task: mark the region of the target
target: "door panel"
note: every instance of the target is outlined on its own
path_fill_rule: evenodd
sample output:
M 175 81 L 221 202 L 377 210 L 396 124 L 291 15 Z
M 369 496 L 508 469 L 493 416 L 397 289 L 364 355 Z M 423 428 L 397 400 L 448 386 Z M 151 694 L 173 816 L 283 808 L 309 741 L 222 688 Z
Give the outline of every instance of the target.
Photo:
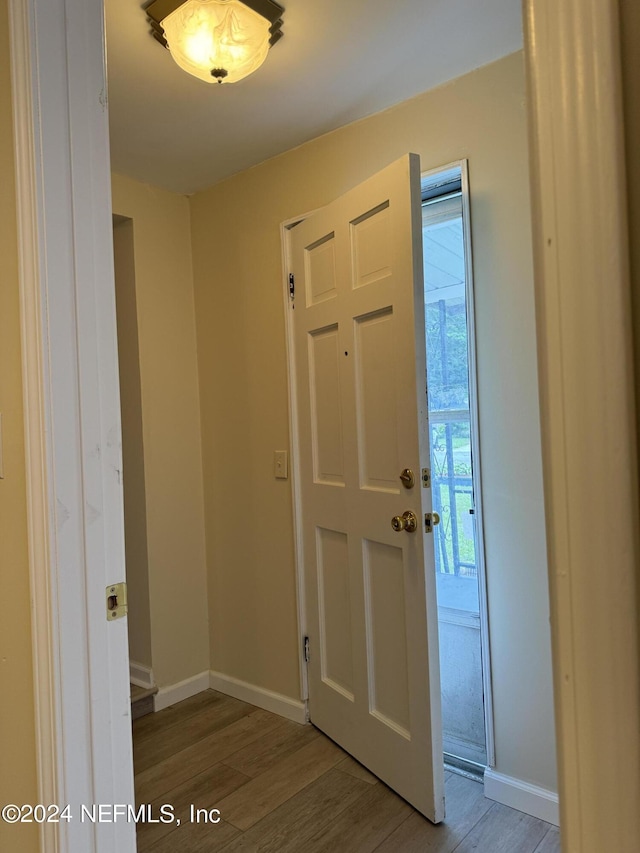
M 410 154 L 296 226 L 291 233 L 291 257 L 296 286 L 294 319 L 304 556 L 310 644 L 309 697 L 310 720 L 436 823 L 444 817 L 442 748 L 435 583 L 432 535 L 424 532 L 424 513 L 431 511 L 431 491 L 421 488 L 420 468 L 429 464 L 426 404 L 419 159 Z M 416 515 L 416 532 L 393 532 L 390 519 L 410 509 Z M 405 467 L 414 470 L 415 486 L 407 491 L 398 477 Z
M 336 296 L 335 242 L 335 236 L 332 232 L 323 236 L 308 247 L 305 252 L 305 277 L 307 301 L 307 305 L 313 305 Z
M 336 690 L 352 702 L 354 698 L 351 617 L 351 607 L 349 581 L 348 539 L 345 533 L 317 527 L 318 594 L 321 666 L 321 675 L 323 683 Z
M 314 482 L 340 485 L 344 485 L 341 402 L 340 395 L 338 336 L 338 327 L 335 325 L 309 334 L 308 341 L 309 386 L 311 395 L 311 435 L 314 470 Z
M 408 656 L 405 611 L 404 566 L 403 554 L 400 548 L 368 540 L 364 540 L 364 591 L 366 610 L 365 618 L 368 662 L 369 712 L 384 724 L 410 740 L 409 687 L 407 665 Z
M 399 495 L 398 464 L 398 434 L 395 419 L 396 415 L 393 346 L 393 312 L 389 306 L 378 312 L 355 319 L 355 351 L 354 356 L 356 363 L 355 390 L 357 419 L 357 438 L 360 457 L 360 484 L 362 488 L 380 490 Z
M 382 205 L 359 216 L 351 225 L 351 241 L 353 249 L 353 263 L 354 267 L 353 282 L 354 287 L 364 286 L 387 276 L 391 273 L 391 248 L 389 240 L 389 204 L 386 200 Z

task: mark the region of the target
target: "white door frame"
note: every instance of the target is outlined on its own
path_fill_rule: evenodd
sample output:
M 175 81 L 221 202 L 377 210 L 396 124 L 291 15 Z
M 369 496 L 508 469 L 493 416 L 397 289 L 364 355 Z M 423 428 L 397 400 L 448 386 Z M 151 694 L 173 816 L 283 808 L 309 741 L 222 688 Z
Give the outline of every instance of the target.
M 28 504 L 28 519 L 39 802 L 70 807 L 69 820 L 41 825 L 41 849 L 63 853 L 134 853 L 135 823 L 125 821 L 97 823 L 82 818 L 81 805 L 134 803 L 128 674 L 127 619 L 107 621 L 105 589 L 125 578 L 121 444 L 112 239 L 102 0 L 9 0 L 15 137 Z
M 640 790 L 637 616 L 635 612 L 638 546 L 633 383 L 619 65 L 618 6 L 616 0 L 525 0 L 525 53 L 529 72 L 540 375 L 563 840 L 564 853 L 600 853 L 604 848 L 629 853 L 637 846 Z M 117 374 L 113 360 L 99 361 L 106 342 L 115 352 L 115 321 L 110 342 L 91 330 L 98 305 L 109 315 L 113 304 L 108 147 L 102 52 L 102 0 L 10 0 L 20 245 L 24 382 L 39 785 L 43 802 L 61 802 L 68 795 L 113 802 L 118 789 L 110 731 L 93 701 L 101 685 L 116 677 L 116 687 L 107 690 L 107 714 L 124 704 L 118 686 L 122 666 L 107 655 L 105 627 L 83 589 L 102 577 L 108 556 L 116 580 L 123 577 L 121 493 L 112 477 L 119 464 L 119 448 L 85 468 L 80 437 L 117 425 Z M 78 853 L 135 850 L 130 832 L 120 838 L 118 825 L 109 824 L 87 837 L 46 827 L 42 850 Z M 85 503 L 100 492 L 106 510 L 88 531 Z M 69 516 L 62 531 L 55 528 L 53 509 L 61 495 Z M 126 619 L 109 627 L 119 632 L 117 644 L 126 655 Z M 56 370 L 62 358 L 68 359 L 67 381 L 58 381 Z M 64 448 L 54 440 L 67 421 Z M 64 312 L 70 298 L 77 310 Z
M 302 529 L 302 501 L 300 483 L 300 452 L 299 447 L 297 382 L 296 378 L 294 320 L 291 303 L 289 275 L 292 268 L 291 259 L 291 229 L 317 211 L 312 211 L 282 222 L 280 226 L 280 241 L 282 256 L 284 321 L 285 325 L 285 340 L 288 386 L 288 402 L 290 449 L 290 477 L 292 493 L 292 522 L 294 537 L 294 553 L 296 584 L 297 620 L 299 636 L 298 657 L 301 697 L 305 707 L 305 719 L 309 720 L 308 700 L 309 696 L 308 671 L 306 663 L 305 646 L 305 638 L 307 634 L 307 620 L 303 538 Z
M 565 853 L 633 853 L 640 837 L 640 764 L 639 663 L 637 606 L 638 542 L 638 481 L 626 199 L 618 0 L 526 0 L 524 6 L 532 180 L 536 302 L 544 482 L 548 552 L 562 840 Z

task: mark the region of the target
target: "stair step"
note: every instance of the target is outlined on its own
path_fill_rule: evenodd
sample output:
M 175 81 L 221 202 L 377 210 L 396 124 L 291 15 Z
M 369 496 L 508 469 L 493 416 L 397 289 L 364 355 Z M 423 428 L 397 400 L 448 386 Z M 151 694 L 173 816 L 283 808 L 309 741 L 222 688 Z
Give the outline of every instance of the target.
M 131 703 L 132 721 L 141 717 L 154 712 L 154 702 L 153 697 L 158 691 L 158 687 L 154 686 L 147 688 L 140 687 L 136 685 L 130 685 L 131 693 Z

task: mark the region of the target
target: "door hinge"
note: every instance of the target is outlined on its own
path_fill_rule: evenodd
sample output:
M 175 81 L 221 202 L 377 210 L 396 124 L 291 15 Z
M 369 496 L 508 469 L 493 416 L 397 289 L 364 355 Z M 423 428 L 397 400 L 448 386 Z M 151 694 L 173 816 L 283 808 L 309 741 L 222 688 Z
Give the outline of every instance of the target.
M 307 664 L 310 660 L 310 644 L 309 637 L 305 636 L 303 641 L 304 659 Z
M 128 611 L 127 588 L 126 582 L 122 582 L 106 587 L 106 610 L 107 620 L 110 621 L 124 617 Z
M 293 302 L 295 298 L 295 278 L 293 273 L 290 273 L 288 278 L 289 286 L 289 292 L 290 300 Z

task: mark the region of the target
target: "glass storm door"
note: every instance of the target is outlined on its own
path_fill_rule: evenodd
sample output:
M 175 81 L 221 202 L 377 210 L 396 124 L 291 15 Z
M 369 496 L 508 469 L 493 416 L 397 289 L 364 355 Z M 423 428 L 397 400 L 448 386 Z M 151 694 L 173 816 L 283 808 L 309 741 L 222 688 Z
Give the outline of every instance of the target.
M 440 193 L 423 201 L 423 231 L 425 318 L 428 376 L 428 399 L 433 509 L 440 515 L 440 523 L 433 529 L 438 600 L 444 753 L 447 760 L 471 769 L 477 764 L 479 769 L 487 765 L 479 577 L 480 557 L 474 477 L 473 397 L 470 393 L 470 340 L 468 316 L 470 290 L 467 280 L 462 196 L 459 169 L 441 182 Z

